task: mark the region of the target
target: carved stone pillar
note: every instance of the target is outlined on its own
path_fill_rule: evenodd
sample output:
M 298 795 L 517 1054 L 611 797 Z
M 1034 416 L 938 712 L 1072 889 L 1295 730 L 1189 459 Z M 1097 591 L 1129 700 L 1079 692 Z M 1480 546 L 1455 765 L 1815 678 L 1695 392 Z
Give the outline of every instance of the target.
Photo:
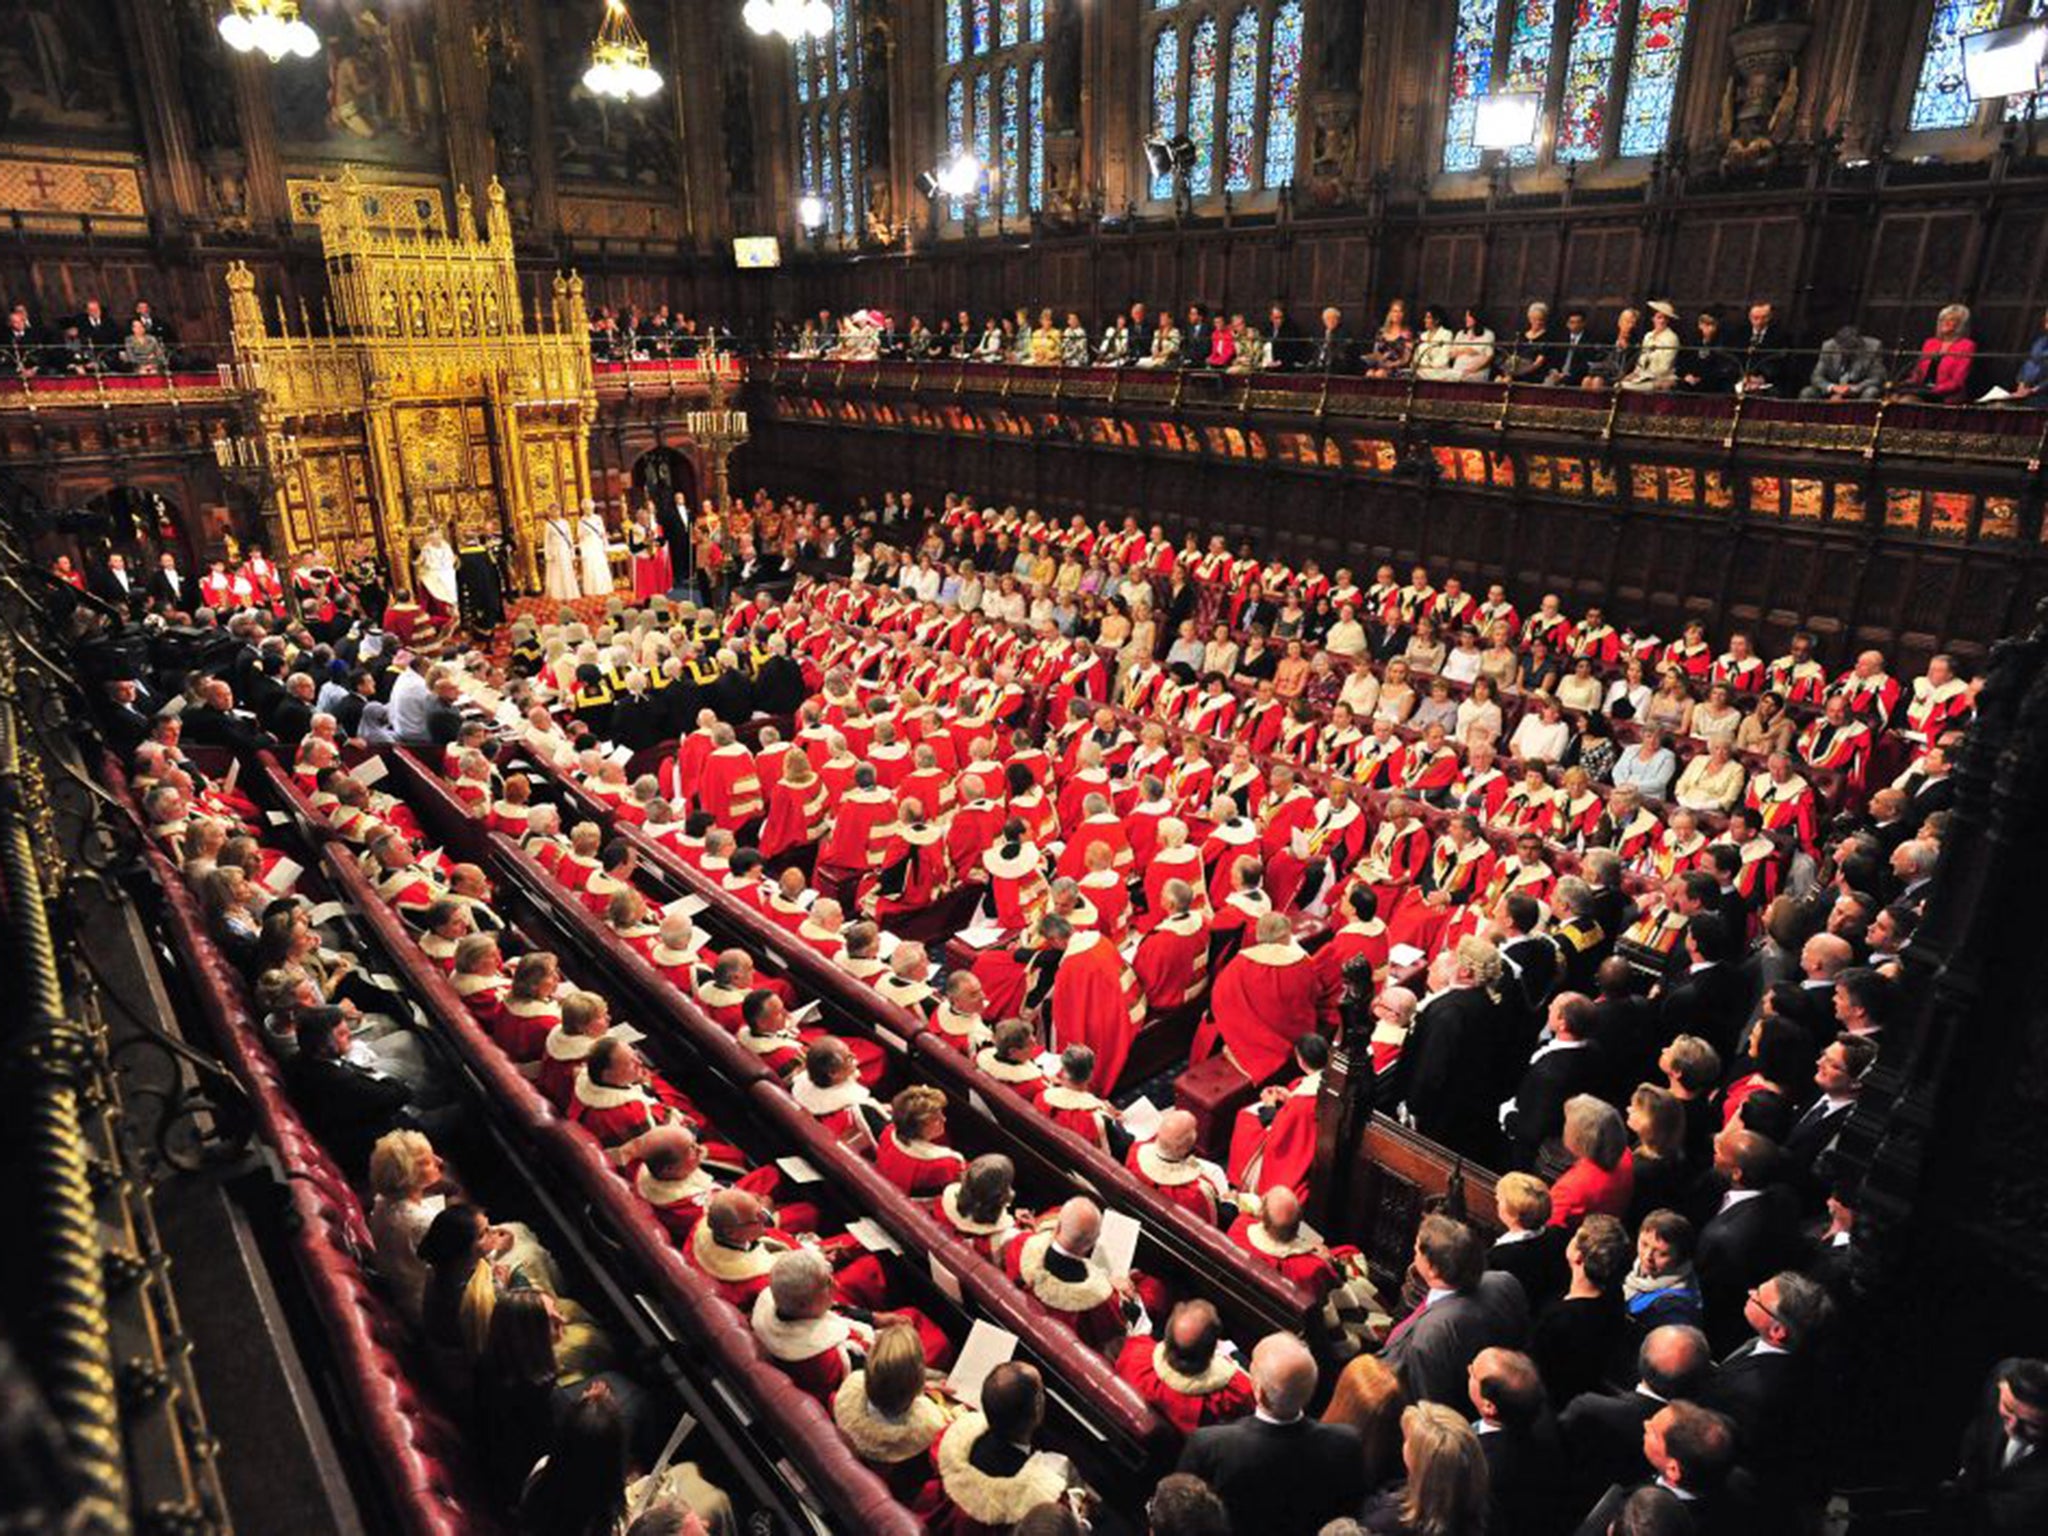
M 1728 137 L 1722 160 L 1723 174 L 1752 174 L 1768 171 L 1777 164 L 1789 134 L 1799 95 L 1798 65 L 1812 28 L 1808 22 L 1794 19 L 1760 22 L 1742 26 L 1729 35 L 1732 71 L 1724 114 Z

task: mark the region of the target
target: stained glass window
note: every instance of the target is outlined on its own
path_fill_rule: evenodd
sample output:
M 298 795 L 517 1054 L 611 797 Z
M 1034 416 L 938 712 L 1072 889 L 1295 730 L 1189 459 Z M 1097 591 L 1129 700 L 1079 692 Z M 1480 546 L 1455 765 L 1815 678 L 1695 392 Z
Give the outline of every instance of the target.
M 1028 206 L 1035 211 L 1043 208 L 1045 187 L 1045 128 L 1044 65 L 1042 60 L 1032 62 L 1030 73 L 1030 102 L 1031 146 L 1028 197 Z
M 1000 0 L 1000 46 L 1007 48 L 1019 44 L 1022 19 L 1022 0 Z
M 857 166 L 855 121 L 851 104 L 840 108 L 838 130 L 841 179 L 841 233 L 844 238 L 853 239 L 859 232 L 858 213 L 860 199 L 859 176 Z
M 1217 91 L 1220 62 L 1219 26 L 1214 16 L 1203 17 L 1197 24 L 1191 38 L 1186 129 L 1196 148 L 1195 164 L 1189 173 L 1189 185 L 1192 195 L 1205 196 L 1213 190 Z
M 955 64 L 961 62 L 965 55 L 965 17 L 963 7 L 965 0 L 944 0 L 946 34 L 945 55 L 947 64 Z
M 810 98 L 810 44 L 807 39 L 792 46 L 793 70 L 798 102 L 808 102 Z
M 999 149 L 997 165 L 1000 179 L 1000 193 L 1005 214 L 1015 216 L 1022 212 L 1023 170 L 1020 77 L 1016 66 L 1008 66 L 1001 76 L 1001 112 Z
M 808 196 L 814 194 L 818 185 L 815 128 L 812 118 L 807 112 L 800 118 L 800 141 L 801 191 Z
M 1577 18 L 1565 64 L 1564 85 L 1556 137 L 1556 159 L 1564 162 L 1592 160 L 1600 155 L 1608 116 L 1613 67 L 1615 61 L 1621 0 L 1577 0 Z
M 1154 41 L 1152 68 L 1152 131 L 1155 136 L 1171 139 L 1179 130 L 1178 90 L 1179 86 L 1179 32 L 1170 26 L 1162 29 Z M 1151 194 L 1154 199 L 1165 199 L 1174 196 L 1171 175 L 1153 177 Z
M 2027 95 L 2016 95 L 2005 98 L 2004 116 L 2007 121 L 2024 121 L 2035 113 L 2035 98 Z M 2039 18 L 2048 13 L 2048 0 L 2031 0 L 2024 10 L 2024 16 L 2028 18 Z M 2044 120 L 2048 120 L 2048 103 L 2043 103 L 2039 114 Z
M 1549 77 L 1556 12 L 1555 0 L 1523 0 L 1515 9 L 1501 89 L 1507 92 L 1533 92 L 1540 95 L 1546 91 Z M 1519 164 L 1533 163 L 1538 147 L 1532 143 L 1510 151 L 1511 162 Z
M 965 149 L 970 138 L 966 116 L 966 84 L 963 77 L 954 77 L 947 90 L 947 154 L 949 158 Z M 962 203 L 958 198 L 949 200 L 949 215 L 957 222 L 964 212 Z
M 993 163 L 995 128 L 994 99 L 994 83 L 990 75 L 985 72 L 977 76 L 976 87 L 975 154 L 984 168 Z
M 991 12 L 992 0 L 965 0 L 972 8 L 972 37 L 973 51 L 977 54 L 986 53 L 992 45 L 993 35 Z
M 1477 100 L 1490 92 L 1492 78 L 1496 23 L 1500 0 L 1459 0 L 1453 38 L 1443 168 L 1447 171 L 1471 170 L 1480 164 L 1480 152 L 1472 140 Z
M 1968 127 L 1978 105 L 1968 94 L 1961 39 L 1968 34 L 1997 27 L 2002 19 L 2003 0 L 1935 0 L 1908 125 L 1914 131 Z
M 857 55 L 859 40 L 852 23 L 851 0 L 835 0 L 835 23 L 833 31 L 833 41 L 836 54 L 838 90 L 843 91 L 851 89 L 857 76 Z
M 819 128 L 822 174 L 822 199 L 829 228 L 836 231 L 839 227 L 839 181 L 836 158 L 829 130 L 829 119 L 820 117 Z
M 1668 136 L 1687 21 L 1688 0 L 1642 0 L 1638 10 L 1621 123 L 1618 152 L 1623 157 L 1650 155 L 1661 152 Z
M 1241 10 L 1231 24 L 1224 102 L 1224 189 L 1233 192 L 1248 191 L 1253 185 L 1253 158 L 1256 141 L 1258 82 L 1259 15 L 1249 6 Z
M 1269 51 L 1264 183 L 1268 189 L 1289 185 L 1294 175 L 1301 88 L 1304 27 L 1304 6 L 1301 0 L 1286 0 L 1275 10 Z
M 1047 0 L 1030 0 L 1030 38 L 1034 41 L 1044 41 L 1046 36 Z

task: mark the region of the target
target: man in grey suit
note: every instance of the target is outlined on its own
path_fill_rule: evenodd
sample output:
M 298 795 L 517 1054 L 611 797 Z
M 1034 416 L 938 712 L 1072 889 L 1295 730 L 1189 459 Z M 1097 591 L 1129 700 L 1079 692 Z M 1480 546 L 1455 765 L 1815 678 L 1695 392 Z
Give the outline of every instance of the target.
M 1802 400 L 1875 400 L 1881 392 L 1885 377 L 1879 339 L 1863 335 L 1854 325 L 1846 325 L 1823 344 L 1809 382 L 1801 391 Z
M 1497 1292 L 1482 1290 L 1486 1262 L 1483 1245 L 1471 1228 L 1449 1217 L 1433 1214 L 1422 1219 L 1415 1242 L 1414 1267 L 1428 1288 L 1423 1302 L 1389 1332 L 1377 1358 L 1394 1375 L 1407 1402 L 1438 1402 L 1458 1406 L 1467 1400 L 1467 1374 L 1472 1360 L 1488 1345 L 1511 1345 L 1520 1339 L 1503 1336 L 1514 1330 L 1517 1314 L 1526 1323 L 1527 1305 L 1513 1276 L 1490 1277 L 1505 1284 Z

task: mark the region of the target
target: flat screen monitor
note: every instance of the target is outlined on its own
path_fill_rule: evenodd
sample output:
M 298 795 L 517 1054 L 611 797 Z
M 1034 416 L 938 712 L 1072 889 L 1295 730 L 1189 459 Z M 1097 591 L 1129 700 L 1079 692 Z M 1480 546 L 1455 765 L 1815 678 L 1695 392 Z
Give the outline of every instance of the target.
M 779 240 L 776 236 L 736 237 L 733 242 L 736 265 L 742 269 L 772 269 L 781 266 L 781 253 Z

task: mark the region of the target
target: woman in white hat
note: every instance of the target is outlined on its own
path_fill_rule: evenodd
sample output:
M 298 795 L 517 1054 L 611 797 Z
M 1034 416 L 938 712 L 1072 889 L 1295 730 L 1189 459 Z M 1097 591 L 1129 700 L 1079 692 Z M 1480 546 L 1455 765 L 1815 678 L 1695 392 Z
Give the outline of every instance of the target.
M 1675 325 L 1677 313 L 1674 305 L 1666 300 L 1654 300 L 1649 303 L 1650 327 L 1642 342 L 1633 369 L 1619 381 L 1619 389 L 1642 391 L 1657 391 L 1671 389 L 1676 381 L 1676 363 L 1681 343 Z

